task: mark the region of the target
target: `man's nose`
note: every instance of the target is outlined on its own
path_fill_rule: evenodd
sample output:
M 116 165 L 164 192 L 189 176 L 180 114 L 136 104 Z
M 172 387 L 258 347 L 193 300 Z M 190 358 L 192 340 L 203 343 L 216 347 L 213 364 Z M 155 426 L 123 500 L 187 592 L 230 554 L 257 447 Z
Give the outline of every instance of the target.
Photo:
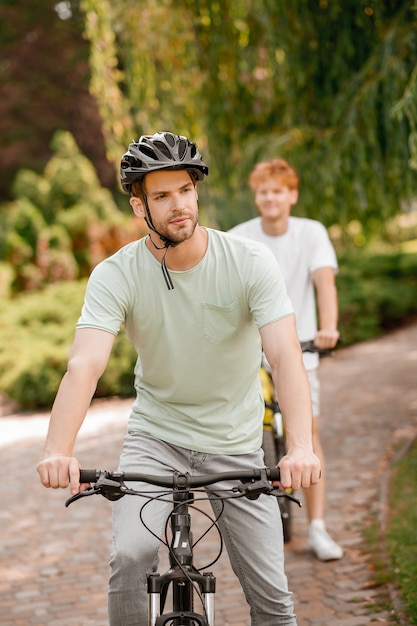
M 184 202 L 183 198 L 181 194 L 173 194 L 171 200 L 171 209 L 174 210 L 182 210 L 184 207 Z

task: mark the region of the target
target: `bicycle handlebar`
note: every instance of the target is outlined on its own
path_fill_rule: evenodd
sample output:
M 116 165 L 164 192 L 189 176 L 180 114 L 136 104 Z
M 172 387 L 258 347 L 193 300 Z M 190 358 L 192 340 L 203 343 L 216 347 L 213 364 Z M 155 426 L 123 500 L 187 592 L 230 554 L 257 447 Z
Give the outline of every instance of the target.
M 265 467 L 248 470 L 224 472 L 204 475 L 192 476 L 187 473 L 174 472 L 169 476 L 158 476 L 133 472 L 122 472 L 93 469 L 80 470 L 80 483 L 93 483 L 93 486 L 70 497 L 65 503 L 66 507 L 80 498 L 96 494 L 101 495 L 112 501 L 118 500 L 125 495 L 148 495 L 127 487 L 125 482 L 142 482 L 185 493 L 199 487 L 204 487 L 217 483 L 229 480 L 239 481 L 241 482 L 230 490 L 236 494 L 232 497 L 246 497 L 252 500 L 256 499 L 262 494 L 286 497 L 292 500 L 301 506 L 301 502 L 292 495 L 278 489 L 273 483 L 280 480 L 280 468 L 271 468 Z
M 158 476 L 141 473 L 131 472 L 114 472 L 105 470 L 91 469 L 80 469 L 80 483 L 95 483 L 103 476 L 109 480 L 113 480 L 117 482 L 143 482 L 158 486 L 170 488 L 197 488 L 228 480 L 239 480 L 243 481 L 260 480 L 265 476 L 270 481 L 280 481 L 280 470 L 277 468 L 256 468 L 249 470 L 218 473 L 194 476 L 175 472 L 169 476 Z
M 334 351 L 337 346 L 343 342 L 342 338 L 340 336 L 334 348 L 324 349 L 320 348 L 314 344 L 314 340 L 302 341 L 300 343 L 302 352 L 317 353 L 324 356 L 327 355 L 334 356 Z

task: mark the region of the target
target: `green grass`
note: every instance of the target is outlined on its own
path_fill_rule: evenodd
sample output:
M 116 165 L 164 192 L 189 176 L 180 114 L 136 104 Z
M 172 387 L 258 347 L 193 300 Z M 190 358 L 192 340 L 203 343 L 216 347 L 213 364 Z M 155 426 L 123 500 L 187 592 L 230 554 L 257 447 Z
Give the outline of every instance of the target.
M 389 585 L 393 582 L 391 567 L 387 566 L 387 562 L 386 555 L 382 546 L 383 542 L 380 525 L 378 518 L 378 511 L 371 511 L 371 523 L 367 526 L 363 532 L 364 543 L 363 550 L 369 557 L 368 563 L 368 567 L 372 572 L 372 579 L 369 586 L 377 590 L 373 596 L 372 603 L 366 606 L 370 614 L 382 612 L 388 612 L 390 615 L 390 623 L 398 624 L 397 615 L 395 609 L 392 604 Z
M 395 465 L 390 488 L 390 515 L 385 539 L 390 561 L 389 565 L 393 582 L 398 589 L 403 603 L 405 613 L 411 624 L 417 624 L 417 443 L 415 442 L 409 452 Z
M 400 624 L 417 625 L 417 438 L 405 454 L 393 464 L 389 490 L 389 511 L 387 516 L 385 529 L 381 527 L 378 509 L 370 512 L 370 522 L 363 532 L 363 550 L 369 557 L 368 566 L 373 572 L 371 585 L 378 590 L 373 605 L 369 607 L 371 611 L 389 611 L 394 624 Z

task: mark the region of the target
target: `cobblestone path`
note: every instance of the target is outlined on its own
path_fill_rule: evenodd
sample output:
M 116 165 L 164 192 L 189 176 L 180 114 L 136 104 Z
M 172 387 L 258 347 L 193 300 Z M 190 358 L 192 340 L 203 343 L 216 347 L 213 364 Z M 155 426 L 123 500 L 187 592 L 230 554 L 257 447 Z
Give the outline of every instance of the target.
M 352 626 L 396 623 L 389 611 L 380 609 L 379 597 L 381 590 L 374 587 L 368 556 L 363 550 L 362 534 L 374 514 L 383 525 L 388 472 L 393 451 L 410 442 L 417 433 L 417 325 L 411 325 L 380 339 L 340 350 L 334 359 L 323 359 L 321 369 L 323 414 L 321 419 L 322 435 L 328 465 L 328 499 L 327 524 L 330 531 L 345 548 L 345 556 L 339 562 L 319 563 L 307 549 L 304 511 L 294 511 L 294 539 L 285 548 L 289 583 L 294 595 L 299 626 Z M 2 481 L 2 505 L 0 511 L 0 625 L 5 626 L 107 626 L 106 610 L 107 562 L 110 537 L 110 505 L 105 500 L 97 498 L 76 503 L 69 510 L 64 507 L 66 493 L 46 490 L 38 482 L 35 466 L 40 457 L 47 424 L 46 415 L 0 417 L 0 450 Z M 116 400 L 94 403 L 78 441 L 76 453 L 85 466 L 115 468 L 131 402 Z M 247 606 L 224 554 L 214 569 L 219 581 L 219 591 L 216 598 L 217 626 L 249 626 Z M 205 543 L 200 552 L 202 559 L 209 559 L 217 546 L 214 538 Z

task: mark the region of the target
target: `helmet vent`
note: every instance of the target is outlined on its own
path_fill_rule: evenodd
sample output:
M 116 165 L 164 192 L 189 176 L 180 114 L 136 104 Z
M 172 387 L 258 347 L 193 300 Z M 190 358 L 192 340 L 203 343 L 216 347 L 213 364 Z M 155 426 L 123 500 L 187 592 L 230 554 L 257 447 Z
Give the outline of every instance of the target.
M 175 139 L 174 135 L 170 133 L 166 133 L 165 132 L 164 137 L 166 141 L 172 148 L 174 147 L 176 142 Z
M 156 161 L 159 159 L 153 150 L 153 149 L 145 145 L 142 145 L 140 148 L 140 152 L 142 152 L 142 153 Z
M 163 155 L 167 157 L 168 160 L 172 159 L 172 156 L 169 150 L 165 144 L 163 142 L 159 141 L 155 141 L 154 144 L 155 147 L 160 150 Z
M 185 157 L 187 150 L 188 143 L 186 140 L 182 139 L 179 143 L 178 149 L 180 160 L 183 160 L 184 156 Z

